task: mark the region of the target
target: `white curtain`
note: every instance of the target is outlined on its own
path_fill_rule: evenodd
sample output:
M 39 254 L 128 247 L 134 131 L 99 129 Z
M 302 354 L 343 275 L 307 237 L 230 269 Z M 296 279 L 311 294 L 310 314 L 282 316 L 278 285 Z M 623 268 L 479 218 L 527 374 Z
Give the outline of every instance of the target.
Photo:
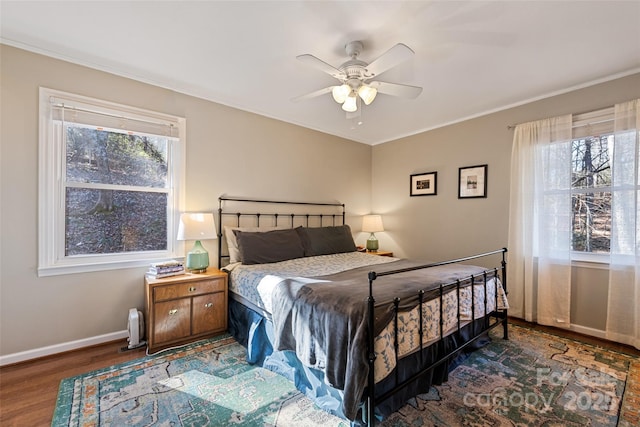
M 568 328 L 570 324 L 571 264 L 571 145 L 572 115 L 567 115 L 518 125 L 515 129 L 511 165 L 511 178 L 508 253 L 509 266 L 507 280 L 509 293 L 510 311 L 512 315 L 542 324 Z
M 640 145 L 639 137 L 640 121 L 640 100 L 615 105 L 614 132 L 614 146 L 612 170 L 612 212 L 608 303 L 606 333 L 608 339 L 628 344 L 640 349 L 640 216 L 640 198 L 639 191 L 640 169 L 639 165 Z

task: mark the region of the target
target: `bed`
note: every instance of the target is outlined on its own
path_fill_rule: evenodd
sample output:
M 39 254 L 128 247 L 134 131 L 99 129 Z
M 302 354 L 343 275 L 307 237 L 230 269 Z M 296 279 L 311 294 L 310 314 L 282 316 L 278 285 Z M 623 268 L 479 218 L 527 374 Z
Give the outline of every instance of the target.
M 344 204 L 257 200 L 220 196 L 218 215 L 218 264 L 229 273 L 229 331 L 247 350 L 247 360 L 284 375 L 319 406 L 327 411 L 350 421 L 353 426 L 373 425 L 401 407 L 410 398 L 447 379 L 447 374 L 464 354 L 487 343 L 487 330 L 502 325 L 504 339 L 508 339 L 505 248 L 464 258 L 434 263 L 378 256 L 357 251 L 350 228 L 345 222 L 346 212 Z

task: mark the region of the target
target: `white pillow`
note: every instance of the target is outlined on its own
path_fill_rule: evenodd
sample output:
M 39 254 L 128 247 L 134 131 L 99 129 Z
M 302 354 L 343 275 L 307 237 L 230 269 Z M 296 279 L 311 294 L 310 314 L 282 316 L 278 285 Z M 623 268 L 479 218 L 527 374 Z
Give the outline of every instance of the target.
M 229 264 L 234 263 L 242 261 L 241 260 L 240 254 L 236 237 L 233 230 L 238 230 L 244 232 L 266 232 L 276 230 L 286 229 L 293 228 L 290 226 L 280 226 L 258 227 L 242 227 L 224 226 L 224 236 L 226 240 L 228 249 L 229 259 Z

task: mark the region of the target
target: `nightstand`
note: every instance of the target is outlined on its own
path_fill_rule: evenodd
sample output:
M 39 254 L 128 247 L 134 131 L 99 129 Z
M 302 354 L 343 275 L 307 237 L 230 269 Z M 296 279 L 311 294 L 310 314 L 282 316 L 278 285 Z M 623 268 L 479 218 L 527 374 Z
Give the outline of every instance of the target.
M 373 252 L 369 251 L 365 252 L 368 254 L 381 256 L 392 257 L 393 257 L 393 252 L 389 251 L 381 251 L 380 250 Z
M 227 274 L 215 268 L 209 268 L 205 273 L 197 274 L 188 273 L 167 278 L 157 279 L 145 276 L 145 309 L 147 338 L 150 353 L 170 346 L 183 344 L 193 341 L 225 332 L 227 328 Z

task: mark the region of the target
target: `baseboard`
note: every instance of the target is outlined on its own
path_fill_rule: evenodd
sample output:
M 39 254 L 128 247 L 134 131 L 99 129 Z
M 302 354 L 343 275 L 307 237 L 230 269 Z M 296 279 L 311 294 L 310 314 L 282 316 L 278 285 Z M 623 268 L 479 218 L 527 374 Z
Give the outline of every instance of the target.
M 602 339 L 607 339 L 606 337 L 606 333 L 605 331 L 592 328 L 578 325 L 574 324 L 572 324 L 569 329 L 575 332 L 590 336 L 591 336 Z
M 589 336 L 605 340 L 607 340 L 605 331 L 589 327 L 579 325 L 575 324 L 571 324 L 568 328 L 557 328 L 559 329 L 563 329 Z M 518 317 L 514 317 L 510 316 L 509 319 L 513 319 L 514 323 L 521 321 L 525 323 L 525 324 L 538 325 L 538 322 L 530 322 Z M 556 326 L 548 326 L 554 328 Z
M 16 353 L 0 356 L 0 366 L 9 365 L 34 359 L 78 349 L 121 339 L 128 337 L 128 331 L 124 330 L 74 341 L 48 346 Z
M 92 337 L 84 339 L 54 345 L 2 356 L 0 356 L 0 366 L 9 365 L 55 354 L 78 349 L 108 342 L 126 338 L 128 337 L 128 331 L 125 330 Z M 606 339 L 605 331 L 578 325 L 572 324 L 569 329 L 578 333 L 604 339 Z

